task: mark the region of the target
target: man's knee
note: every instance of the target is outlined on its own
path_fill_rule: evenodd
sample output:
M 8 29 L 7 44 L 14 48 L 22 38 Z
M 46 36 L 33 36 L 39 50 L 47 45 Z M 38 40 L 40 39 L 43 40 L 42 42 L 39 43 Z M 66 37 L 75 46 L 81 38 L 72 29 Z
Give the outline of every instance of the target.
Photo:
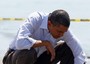
M 34 51 L 36 50 L 32 48 L 29 50 L 24 49 L 26 50 L 19 50 L 15 51 L 15 52 L 12 57 L 12 60 L 13 64 L 32 64 L 36 61 L 37 55 L 36 51 Z
M 10 49 L 6 52 L 6 53 L 4 57 L 3 56 L 3 61 L 2 59 L 3 64 L 13 64 L 11 62 L 11 58 L 14 52 L 14 50 Z
M 72 51 L 68 46 L 66 43 L 64 43 L 60 45 L 55 48 L 56 52 L 56 60 L 60 61 L 65 64 L 65 63 L 70 64 L 68 63 L 73 64 L 74 60 L 74 57 Z
M 72 56 L 71 55 L 73 56 L 72 50 L 70 48 L 66 43 L 62 43 L 62 44 L 58 46 L 55 48 L 56 52 L 57 54 L 57 52 L 61 54 L 62 56 L 64 54 Z
M 15 50 L 17 51 L 13 50 L 8 50 L 6 54 L 3 59 L 3 64 L 32 64 L 36 61 L 37 55 L 36 50 L 33 48 L 32 48 L 29 50 L 24 49 L 26 50 Z

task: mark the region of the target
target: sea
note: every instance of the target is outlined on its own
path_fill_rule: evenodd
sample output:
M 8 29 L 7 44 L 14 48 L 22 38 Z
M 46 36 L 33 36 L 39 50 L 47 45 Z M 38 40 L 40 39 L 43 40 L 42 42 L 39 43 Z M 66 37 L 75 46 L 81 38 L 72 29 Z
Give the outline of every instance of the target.
M 80 0 L 46 0 L 48 1 L 44 0 L 0 0 L 0 18 L 26 18 L 28 17 L 30 13 L 38 11 L 40 12 L 44 12 L 49 13 L 57 9 L 62 9 L 66 10 L 69 14 L 71 19 L 90 19 L 90 0 L 82 0 L 84 1 Z M 4 20 L 0 20 L 0 64 L 2 64 L 2 59 L 5 53 L 8 48 L 9 45 L 14 38 L 19 28 L 19 26 L 25 21 Z M 76 37 L 80 40 L 80 44 L 83 49 L 85 53 L 88 58 L 87 60 L 87 64 L 90 64 L 90 42 L 89 44 L 90 38 L 90 22 L 85 22 L 87 21 L 81 22 L 73 22 L 71 21 L 70 29 Z

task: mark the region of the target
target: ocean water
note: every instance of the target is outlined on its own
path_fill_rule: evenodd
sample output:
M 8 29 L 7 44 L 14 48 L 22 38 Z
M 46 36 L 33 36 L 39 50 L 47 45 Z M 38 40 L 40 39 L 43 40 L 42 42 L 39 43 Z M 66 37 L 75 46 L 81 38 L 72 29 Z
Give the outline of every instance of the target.
M 56 9 L 63 9 L 67 11 L 69 14 L 71 19 L 72 18 L 76 18 L 74 19 L 80 18 L 78 19 L 83 18 L 90 18 L 90 0 L 82 0 L 84 1 L 78 0 L 47 0 L 49 1 L 43 0 L 0 0 L 0 18 L 27 18 L 29 14 L 36 11 L 51 12 Z M 9 45 L 9 44 L 14 38 L 20 25 L 20 23 L 21 25 L 23 21 L 19 22 L 21 21 L 0 21 L 0 59 L 1 57 L 2 58 Z M 70 28 L 77 38 L 81 41 L 80 43 L 87 56 L 90 56 L 90 42 L 89 44 L 90 38 L 90 28 L 89 30 L 90 26 L 90 22 L 72 22 Z M 88 58 L 88 64 L 90 64 L 90 60 Z M 1 59 L 0 60 L 1 63 Z
M 0 17 L 26 17 L 31 13 L 35 11 L 36 11 L 51 12 L 56 9 L 63 9 L 67 11 L 70 15 L 71 18 L 90 18 L 90 14 L 89 16 L 90 12 L 90 6 L 89 8 L 90 4 L 90 0 L 82 0 L 84 1 L 80 0 L 46 0 L 48 1 L 44 0 L 0 0 Z

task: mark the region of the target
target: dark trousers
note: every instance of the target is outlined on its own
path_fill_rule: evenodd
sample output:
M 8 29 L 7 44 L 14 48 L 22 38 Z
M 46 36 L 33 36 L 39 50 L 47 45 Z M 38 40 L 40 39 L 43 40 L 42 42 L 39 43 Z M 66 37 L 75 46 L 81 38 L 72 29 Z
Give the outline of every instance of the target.
M 30 50 L 19 50 L 15 51 L 13 50 L 9 50 L 5 56 L 4 56 L 3 60 L 3 64 L 57 64 L 57 62 L 61 61 L 60 64 L 74 64 L 74 58 L 73 54 L 71 50 L 67 45 L 68 44 L 64 43 L 60 45 L 59 45 L 56 47 L 55 48 L 56 55 L 55 59 L 51 62 L 50 61 L 51 56 L 49 53 L 48 55 L 46 51 L 37 58 L 37 54 L 35 50 L 36 49 L 31 48 Z
M 49 53 L 48 55 L 46 51 L 42 54 L 40 56 L 35 63 L 36 64 L 55 64 L 60 61 L 61 61 L 60 64 L 74 64 L 74 58 L 73 54 L 71 50 L 67 45 L 68 44 L 64 43 L 60 45 L 58 45 L 55 49 L 56 54 L 55 61 L 54 59 L 51 63 L 50 61 L 51 55 Z

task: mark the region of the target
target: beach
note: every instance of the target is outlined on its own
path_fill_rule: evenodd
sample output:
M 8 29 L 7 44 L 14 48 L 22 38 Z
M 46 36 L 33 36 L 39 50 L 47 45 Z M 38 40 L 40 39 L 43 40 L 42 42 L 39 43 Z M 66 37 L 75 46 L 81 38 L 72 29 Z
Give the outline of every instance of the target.
M 90 39 L 89 34 L 90 36 L 90 20 L 89 22 L 83 21 L 85 22 L 82 22 L 78 19 L 90 19 L 90 6 L 89 8 L 90 4 L 90 0 L 82 0 L 84 1 L 78 0 L 50 0 L 46 1 L 42 0 L 0 0 L 0 64 L 2 64 L 2 59 L 5 53 L 9 46 L 9 45 L 14 38 L 19 28 L 19 26 L 24 22 L 22 21 L 13 20 L 13 18 L 26 18 L 33 12 L 37 12 L 35 11 L 50 13 L 54 10 L 58 9 L 62 9 L 66 10 L 69 14 L 71 19 L 77 19 L 77 21 L 73 22 L 71 22 L 70 29 L 76 37 L 80 40 L 80 44 L 84 51 L 87 57 L 90 57 L 90 42 L 89 44 Z M 2 20 L 2 18 L 11 18 L 11 20 Z M 87 59 L 87 64 L 90 64 L 90 59 Z

